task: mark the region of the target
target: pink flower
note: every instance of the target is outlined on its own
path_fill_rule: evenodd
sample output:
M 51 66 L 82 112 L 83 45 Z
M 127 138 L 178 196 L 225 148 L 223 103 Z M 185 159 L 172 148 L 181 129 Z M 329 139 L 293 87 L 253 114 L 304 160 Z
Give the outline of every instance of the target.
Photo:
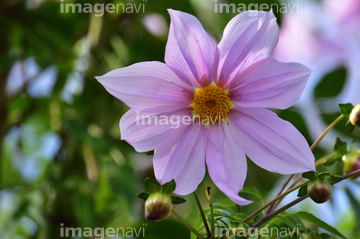
M 289 107 L 297 101 L 303 91 L 311 72 L 307 67 L 296 63 L 282 63 L 275 60 L 271 55 L 278 41 L 279 30 L 273 12 L 245 12 L 233 18 L 225 28 L 222 40 L 217 45 L 194 16 L 179 11 L 169 10 L 171 22 L 165 57 L 166 64 L 158 62 L 145 62 L 114 70 L 97 78 L 110 94 L 127 104 L 131 109 L 120 120 L 121 137 L 134 147 L 139 153 L 156 149 L 153 161 L 156 179 L 163 184 L 174 178 L 176 185 L 176 194 L 187 195 L 195 190 L 204 177 L 207 166 L 211 178 L 218 188 L 235 203 L 245 205 L 251 202 L 238 196 L 246 178 L 247 166 L 245 154 L 258 165 L 267 170 L 283 174 L 291 174 L 314 170 L 314 157 L 306 141 L 293 125 L 281 119 L 273 112 L 264 108 L 284 109 Z M 169 125 L 154 124 L 144 125 L 139 124 L 138 112 L 165 117 L 178 116 L 198 119 L 192 124 L 182 124 L 175 129 Z

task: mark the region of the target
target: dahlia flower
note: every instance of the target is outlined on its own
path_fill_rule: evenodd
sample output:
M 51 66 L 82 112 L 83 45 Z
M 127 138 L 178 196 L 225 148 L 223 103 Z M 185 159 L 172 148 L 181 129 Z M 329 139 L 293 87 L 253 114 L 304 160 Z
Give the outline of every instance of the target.
M 199 21 L 192 15 L 170 9 L 171 22 L 165 56 L 165 64 L 160 62 L 144 62 L 111 71 L 103 76 L 97 78 L 108 92 L 132 108 L 120 120 L 121 138 L 125 140 L 139 152 L 155 151 L 153 163 L 156 178 L 162 185 L 174 179 L 176 183 L 175 194 L 186 195 L 194 191 L 203 179 L 207 168 L 211 179 L 220 190 L 236 204 L 245 205 L 251 202 L 238 196 L 245 182 L 247 170 L 246 155 L 257 165 L 269 171 L 284 174 L 291 174 L 314 170 L 314 157 L 305 139 L 292 124 L 279 118 L 276 114 L 265 108 L 282 109 L 288 108 L 296 102 L 303 91 L 311 72 L 307 67 L 296 63 L 282 63 L 270 57 L 278 41 L 279 31 L 273 12 L 256 12 L 250 11 L 239 14 L 229 22 L 218 45 L 214 41 L 207 33 Z M 170 118 L 175 116 L 183 118 L 179 127 L 158 122 L 156 117 Z M 139 116 L 140 113 L 149 115 L 146 125 Z

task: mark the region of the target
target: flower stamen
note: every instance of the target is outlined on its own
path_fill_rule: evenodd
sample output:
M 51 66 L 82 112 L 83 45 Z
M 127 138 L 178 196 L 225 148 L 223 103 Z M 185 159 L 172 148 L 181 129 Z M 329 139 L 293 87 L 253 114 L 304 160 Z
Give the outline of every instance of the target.
M 192 112 L 194 117 L 198 117 L 203 124 L 213 124 L 218 123 L 222 121 L 227 121 L 227 115 L 230 110 L 233 106 L 230 100 L 229 93 L 227 89 L 223 89 L 218 86 L 214 83 L 212 84 L 202 88 L 197 89 L 194 94 L 194 97 L 190 105 L 193 110 Z

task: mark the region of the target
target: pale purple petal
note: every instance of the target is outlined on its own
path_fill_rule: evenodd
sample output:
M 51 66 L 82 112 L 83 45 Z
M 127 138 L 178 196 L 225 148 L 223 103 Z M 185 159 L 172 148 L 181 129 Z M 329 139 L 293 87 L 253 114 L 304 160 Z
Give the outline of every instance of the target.
M 154 170 L 156 179 L 162 184 L 166 183 L 174 179 L 176 183 L 176 188 L 175 193 L 179 195 L 186 195 L 192 193 L 203 179 L 205 174 L 205 154 L 207 142 L 206 129 L 203 125 L 194 124 L 196 125 L 183 125 L 174 131 L 171 135 L 161 142 L 154 155 Z
M 274 113 L 266 109 L 252 109 L 235 107 L 232 111 L 228 118 L 232 133 L 239 145 L 249 157 L 254 162 L 259 166 L 269 171 L 285 174 L 292 174 L 315 170 L 314 157 L 306 140 L 294 126 L 288 122 L 281 119 Z
M 168 66 L 185 82 L 192 85 L 194 87 L 199 88 L 208 85 L 215 76 L 216 73 L 217 63 L 218 50 L 215 42 L 207 33 L 197 18 L 189 14 L 182 12 L 169 9 L 169 13 L 171 18 L 171 22 L 165 55 L 165 61 Z
M 245 68 L 262 59 L 270 57 L 278 41 L 279 35 L 279 29 L 274 15 L 272 11 L 268 12 L 248 11 L 240 14 L 233 18 L 227 25 L 224 31 L 223 36 L 218 46 L 220 51 L 219 69 L 218 76 L 218 80 L 217 85 L 226 86 L 237 73 L 240 70 Z
M 239 205 L 246 205 L 252 202 L 242 198 L 237 194 L 242 188 L 246 175 L 247 168 L 246 165 L 246 159 L 244 153 L 238 148 L 229 130 L 224 128 L 227 126 L 212 126 L 210 131 L 207 150 L 206 153 L 206 162 L 209 174 L 212 180 L 219 189 L 230 199 L 235 203 Z M 238 155 L 234 155 L 234 153 L 238 153 Z M 228 145 L 225 143 L 231 143 Z
M 237 143 L 231 133 L 230 128 L 226 123 L 223 123 L 219 125 L 214 125 L 208 128 L 209 133 L 208 136 L 209 140 L 213 143 L 216 149 L 220 154 L 223 167 L 224 167 L 227 180 L 233 189 L 233 190 L 237 192 L 241 190 L 244 184 L 246 177 L 247 166 L 245 153 L 240 149 Z M 211 161 L 212 155 L 207 154 L 207 158 L 208 162 Z
M 121 139 L 126 141 L 135 148 L 136 151 L 141 152 L 145 152 L 150 151 L 156 149 L 163 140 L 167 138 L 170 134 L 174 132 L 177 126 L 177 122 L 170 117 L 176 117 L 180 118 L 186 115 L 191 116 L 191 109 L 187 108 L 181 110 L 170 112 L 155 114 L 144 114 L 131 109 L 121 118 L 120 123 Z
M 234 80 L 229 84 L 231 101 L 240 107 L 259 108 L 269 108 L 286 109 L 295 103 L 300 97 L 306 85 L 312 71 L 303 65 L 296 63 L 283 63 L 279 62 L 273 58 L 267 58 L 253 64 L 235 76 Z
M 131 108 L 138 111 L 155 113 L 164 112 L 168 112 L 188 107 L 191 102 L 193 93 L 193 89 L 178 78 L 171 69 L 168 68 L 165 64 L 158 62 L 144 62 L 111 71 L 103 76 L 97 77 L 97 80 L 105 87 L 108 92 L 126 104 Z

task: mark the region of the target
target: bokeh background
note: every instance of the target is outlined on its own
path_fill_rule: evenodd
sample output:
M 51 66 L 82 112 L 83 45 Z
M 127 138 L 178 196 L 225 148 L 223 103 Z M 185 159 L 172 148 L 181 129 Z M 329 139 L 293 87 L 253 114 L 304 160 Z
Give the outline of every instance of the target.
M 215 13 L 215 4 L 227 1 L 203 0 L 184 0 L 180 1 L 150 0 L 67 1 L 75 3 L 120 3 L 143 4 L 143 10 L 138 13 L 106 13 L 102 16 L 97 16 L 93 13 L 60 13 L 60 1 L 44 0 L 1 0 L 0 8 L 0 163 L 0 238 L 8 239 L 27 238 L 60 238 L 60 222 L 69 227 L 145 227 L 147 238 L 191 238 L 188 230 L 173 217 L 163 222 L 154 223 L 144 219 L 143 201 L 134 196 L 144 190 L 143 182 L 146 177 L 153 177 L 152 156 L 135 152 L 133 148 L 120 138 L 118 123 L 128 107 L 110 95 L 94 78 L 111 70 L 138 62 L 155 60 L 163 62 L 169 24 L 168 7 L 194 14 L 218 43 L 226 24 L 237 12 Z M 276 1 L 229 1 L 229 4 L 274 3 L 273 7 L 281 29 L 280 40 L 273 56 L 282 61 L 295 61 L 303 63 L 314 71 L 305 92 L 298 103 L 288 110 L 276 111 L 281 117 L 293 123 L 303 133 L 310 145 L 339 114 L 337 103 L 360 103 L 360 0 Z M 303 209 L 310 211 L 338 229 L 349 238 L 360 238 L 360 182 L 356 180 L 337 185 L 330 201 L 322 205 L 317 205 L 307 200 L 291 210 L 295 211 Z M 286 177 L 265 171 L 250 162 L 246 187 L 257 187 L 266 199 L 271 199 Z M 324 140 L 314 152 L 317 158 L 331 151 L 337 137 L 349 142 L 360 139 L 359 128 L 350 135 L 344 134 L 345 119 Z M 178 211 L 193 224 L 198 221 L 198 213 L 193 196 L 188 195 L 186 204 L 177 207 Z M 207 177 L 197 190 L 205 208 L 209 207 L 205 197 L 205 186 L 211 186 L 214 190 L 214 201 L 220 202 L 224 197 Z M 261 205 L 260 200 L 242 209 L 248 214 Z M 341 165 L 335 165 L 323 169 L 342 174 Z M 280 11 L 282 4 L 289 4 L 287 9 Z M 289 197 L 283 203 L 295 198 L 295 194 Z M 252 195 L 242 195 L 253 200 Z

